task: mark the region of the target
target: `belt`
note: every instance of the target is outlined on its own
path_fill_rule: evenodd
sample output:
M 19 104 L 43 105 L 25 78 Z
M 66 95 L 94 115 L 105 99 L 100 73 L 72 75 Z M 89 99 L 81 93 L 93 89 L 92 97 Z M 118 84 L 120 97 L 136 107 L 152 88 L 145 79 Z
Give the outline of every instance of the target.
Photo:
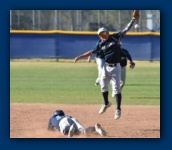
M 112 67 L 116 67 L 117 65 L 117 63 L 112 64 L 106 63 L 105 63 L 107 66 Z

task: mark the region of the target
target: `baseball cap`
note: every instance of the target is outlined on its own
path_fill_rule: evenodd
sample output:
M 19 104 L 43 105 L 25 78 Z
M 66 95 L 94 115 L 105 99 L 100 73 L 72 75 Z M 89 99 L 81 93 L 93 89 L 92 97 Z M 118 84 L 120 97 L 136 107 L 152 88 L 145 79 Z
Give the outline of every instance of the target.
M 98 29 L 97 33 L 98 35 L 102 32 L 108 32 L 108 30 L 106 28 L 102 27 Z

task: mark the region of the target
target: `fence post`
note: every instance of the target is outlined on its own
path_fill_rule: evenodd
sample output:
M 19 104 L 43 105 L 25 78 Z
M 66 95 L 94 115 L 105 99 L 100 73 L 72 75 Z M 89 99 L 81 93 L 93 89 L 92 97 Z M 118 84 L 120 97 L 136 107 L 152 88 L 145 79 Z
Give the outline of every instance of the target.
M 18 23 L 18 29 L 20 29 L 20 10 L 18 10 L 17 13 L 18 20 L 17 25 Z
M 10 10 L 10 31 L 12 28 L 12 12 L 11 11 L 13 10 Z
M 32 28 L 34 31 L 35 27 L 35 12 L 36 11 L 32 10 Z
M 120 30 L 121 30 L 121 14 L 119 9 L 118 11 L 118 22 Z

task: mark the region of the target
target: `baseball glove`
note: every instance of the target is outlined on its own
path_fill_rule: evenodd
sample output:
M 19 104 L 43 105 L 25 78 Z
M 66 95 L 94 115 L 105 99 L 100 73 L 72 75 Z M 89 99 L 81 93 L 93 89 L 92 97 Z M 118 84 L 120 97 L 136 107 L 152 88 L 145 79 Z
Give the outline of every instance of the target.
M 130 70 L 134 69 L 135 65 L 135 63 L 134 62 L 130 62 L 129 70 L 130 68 Z
M 134 10 L 133 15 L 133 16 L 137 21 L 139 19 L 140 15 L 139 10 Z

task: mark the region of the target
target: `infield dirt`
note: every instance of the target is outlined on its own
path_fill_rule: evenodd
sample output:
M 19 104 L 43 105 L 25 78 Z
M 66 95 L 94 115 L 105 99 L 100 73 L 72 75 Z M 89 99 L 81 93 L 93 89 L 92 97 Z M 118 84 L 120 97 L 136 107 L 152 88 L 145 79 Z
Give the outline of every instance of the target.
M 100 110 L 101 105 L 76 105 L 72 104 L 68 105 L 60 104 L 24 104 L 10 103 L 10 138 L 68 138 L 67 136 L 63 136 L 62 134 L 56 131 L 55 132 L 47 131 L 47 127 L 49 119 L 54 111 L 57 109 L 62 109 L 66 114 L 76 118 L 85 127 L 92 126 L 99 122 L 105 130 L 107 132 L 107 136 L 103 138 L 160 138 L 160 106 L 122 106 L 122 114 L 121 119 L 117 120 L 114 119 L 115 107 L 113 104 L 104 114 L 98 114 L 99 108 Z M 102 138 L 102 137 L 95 133 L 86 136 L 82 135 L 78 136 L 77 134 L 71 138 Z

